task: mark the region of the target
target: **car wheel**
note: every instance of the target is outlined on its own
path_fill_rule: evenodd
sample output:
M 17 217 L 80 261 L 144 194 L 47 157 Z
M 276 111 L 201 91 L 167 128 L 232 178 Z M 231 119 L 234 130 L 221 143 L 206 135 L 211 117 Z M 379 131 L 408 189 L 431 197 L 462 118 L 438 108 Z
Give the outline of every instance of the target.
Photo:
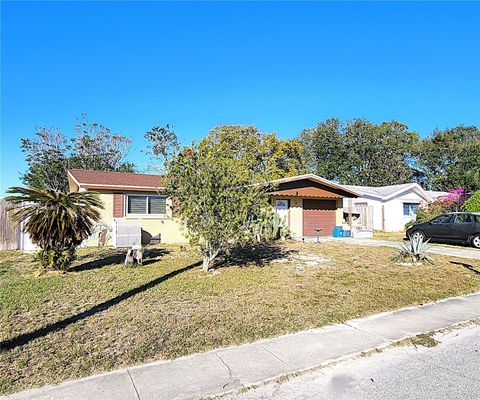
M 477 234 L 472 238 L 471 243 L 473 247 L 480 249 L 480 234 Z
M 426 236 L 423 231 L 417 230 L 413 232 L 412 233 L 410 236 L 411 239 L 418 240 L 422 240 L 424 242 L 426 240 Z

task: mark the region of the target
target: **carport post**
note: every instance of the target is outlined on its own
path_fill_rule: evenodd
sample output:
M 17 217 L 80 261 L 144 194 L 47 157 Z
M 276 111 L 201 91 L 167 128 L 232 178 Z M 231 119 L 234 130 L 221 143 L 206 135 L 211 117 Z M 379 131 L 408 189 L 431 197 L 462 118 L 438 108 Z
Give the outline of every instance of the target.
M 350 229 L 350 233 L 352 236 L 352 205 L 351 207 L 350 205 L 348 214 L 349 218 L 348 216 L 349 221 L 348 221 Z

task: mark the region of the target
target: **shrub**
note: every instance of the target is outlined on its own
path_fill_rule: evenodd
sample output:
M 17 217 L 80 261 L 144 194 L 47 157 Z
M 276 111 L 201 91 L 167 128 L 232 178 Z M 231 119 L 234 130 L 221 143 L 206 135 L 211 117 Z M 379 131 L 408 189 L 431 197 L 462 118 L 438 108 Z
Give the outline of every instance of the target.
M 480 190 L 478 190 L 463 204 L 462 209 L 463 211 L 470 212 L 480 212 Z
M 405 225 L 405 230 L 417 224 L 427 222 L 440 215 L 445 213 L 458 211 L 459 205 L 462 201 L 457 193 L 454 194 L 450 193 L 449 195 L 436 198 L 434 201 L 428 204 L 421 205 L 417 210 L 416 219 L 413 221 L 411 221 Z
M 427 262 L 434 265 L 434 261 L 427 253 L 430 247 L 427 245 L 428 241 L 424 242 L 421 238 L 410 238 L 408 244 L 402 243 L 398 254 L 394 257 L 394 261 L 400 262 L 404 262 L 410 259 L 412 263 Z

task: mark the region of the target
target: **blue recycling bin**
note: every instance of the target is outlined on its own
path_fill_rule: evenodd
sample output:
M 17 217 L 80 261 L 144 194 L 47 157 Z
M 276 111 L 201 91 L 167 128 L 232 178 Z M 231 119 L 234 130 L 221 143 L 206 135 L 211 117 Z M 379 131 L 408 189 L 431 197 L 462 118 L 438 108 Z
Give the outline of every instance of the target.
M 335 226 L 333 230 L 332 231 L 332 236 L 335 237 L 343 237 L 343 227 L 341 226 Z

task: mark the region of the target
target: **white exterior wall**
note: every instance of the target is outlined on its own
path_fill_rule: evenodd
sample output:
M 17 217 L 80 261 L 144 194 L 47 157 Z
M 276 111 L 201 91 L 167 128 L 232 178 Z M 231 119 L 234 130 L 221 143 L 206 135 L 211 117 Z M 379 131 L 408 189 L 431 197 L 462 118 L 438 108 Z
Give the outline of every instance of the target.
M 405 228 L 405 224 L 414 219 L 414 217 L 403 215 L 403 203 L 416 203 L 420 204 L 425 203 L 424 197 L 422 197 L 413 190 L 407 191 L 387 200 L 382 200 L 375 198 L 366 196 L 352 199 L 353 198 L 344 199 L 344 207 L 353 206 L 359 203 L 366 203 L 370 206 L 373 206 L 373 220 L 374 230 L 383 230 L 387 232 L 392 232 L 403 231 Z M 382 206 L 384 209 L 383 213 L 385 221 L 383 226 L 382 219 Z
M 403 203 L 418 203 L 419 205 L 425 202 L 423 198 L 413 191 L 408 192 L 403 194 L 395 197 L 384 202 L 385 206 L 385 232 L 403 231 L 405 228 L 405 224 L 415 219 L 415 216 L 403 216 Z

